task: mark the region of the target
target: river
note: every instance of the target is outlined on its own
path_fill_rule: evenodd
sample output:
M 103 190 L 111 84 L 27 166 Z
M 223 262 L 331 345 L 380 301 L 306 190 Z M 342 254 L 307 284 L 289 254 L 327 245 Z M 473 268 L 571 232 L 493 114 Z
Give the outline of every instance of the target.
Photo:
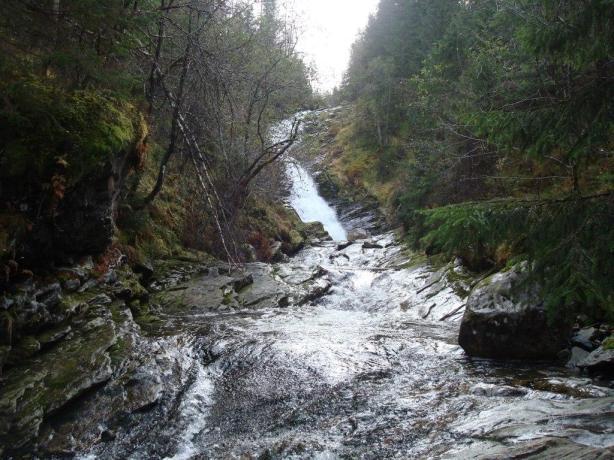
M 321 220 L 333 238 L 307 247 L 289 261 L 268 268 L 255 264 L 289 287 L 316 278 L 327 286 L 314 300 L 282 306 L 272 305 L 255 310 L 239 309 L 205 315 L 193 313 L 181 317 L 182 323 L 191 325 L 179 341 L 180 351 L 190 370 L 180 392 L 114 435 L 114 439 L 95 448 L 86 458 L 235 458 L 239 459 L 300 458 L 326 459 L 349 458 L 506 458 L 511 449 L 535 449 L 540 453 L 546 444 L 562 456 L 598 458 L 594 449 L 614 446 L 614 402 L 611 389 L 597 386 L 564 368 L 540 363 L 502 363 L 468 358 L 456 342 L 464 300 L 453 282 L 437 281 L 443 274 L 427 264 L 409 265 L 407 252 L 391 232 L 375 235 L 364 241 L 340 244 L 351 228 L 320 195 L 308 170 L 299 164 L 287 167 L 292 184 L 290 202 L 304 220 Z M 462 280 L 467 276 L 460 265 L 448 266 Z

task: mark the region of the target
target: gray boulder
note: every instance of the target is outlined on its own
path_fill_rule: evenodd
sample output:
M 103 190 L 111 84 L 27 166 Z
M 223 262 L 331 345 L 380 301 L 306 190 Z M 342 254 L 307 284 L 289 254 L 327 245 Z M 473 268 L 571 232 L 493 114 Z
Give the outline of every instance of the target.
M 523 269 L 518 266 L 513 269 L 493 275 L 480 282 L 472 291 L 468 298 L 466 308 L 459 332 L 459 344 L 470 356 L 499 359 L 555 359 L 560 350 L 565 348 L 569 330 L 565 325 L 552 325 L 548 323 L 546 312 L 538 294 L 536 285 L 524 282 Z
M 352 242 L 358 240 L 365 239 L 369 238 L 369 233 L 365 230 L 361 228 L 357 228 L 350 230 L 348 233 L 348 241 Z
M 578 363 L 577 366 L 587 370 L 590 372 L 596 372 L 601 373 L 614 374 L 614 349 L 606 349 L 602 346 L 595 350 Z

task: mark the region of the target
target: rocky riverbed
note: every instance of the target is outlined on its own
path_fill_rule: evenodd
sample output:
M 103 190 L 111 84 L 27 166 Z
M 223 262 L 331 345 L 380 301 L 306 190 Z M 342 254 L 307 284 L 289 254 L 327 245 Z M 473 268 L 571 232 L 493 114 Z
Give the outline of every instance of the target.
M 220 262 L 162 261 L 135 274 L 120 264 L 101 279 L 91 277 L 88 266 L 67 268 L 60 283 L 26 284 L 3 298 L 3 373 L 0 385 L 0 456 L 7 458 L 177 458 L 612 458 L 614 454 L 614 394 L 609 379 L 594 380 L 561 362 L 499 361 L 470 358 L 458 344 L 460 322 L 471 299 L 488 294 L 489 279 L 466 272 L 459 259 L 436 268 L 405 249 L 372 212 L 357 204 L 330 206 L 322 199 L 323 212 L 346 232 L 337 242 L 322 234 L 296 255 L 272 264 L 252 263 L 236 268 Z M 318 193 L 315 187 L 294 183 L 296 193 Z M 18 310 L 26 316 L 7 315 Z

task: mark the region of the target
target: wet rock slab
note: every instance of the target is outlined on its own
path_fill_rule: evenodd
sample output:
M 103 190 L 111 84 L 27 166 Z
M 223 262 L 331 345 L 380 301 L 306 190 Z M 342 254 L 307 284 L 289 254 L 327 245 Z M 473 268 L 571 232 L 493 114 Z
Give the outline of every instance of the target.
M 44 418 L 90 388 L 108 380 L 113 374 L 112 360 L 109 350 L 119 340 L 117 328 L 109 313 L 103 310 L 96 310 L 95 315 L 89 319 L 70 341 L 65 341 L 43 355 L 25 363 L 24 366 L 12 368 L 5 373 L 0 400 L 0 432 L 5 433 L 3 443 L 10 439 L 12 448 L 20 448 L 32 438 L 36 436 Z
M 524 399 L 511 403 L 503 404 L 480 413 L 454 428 L 455 433 L 466 439 L 475 439 L 473 444 L 470 448 L 453 450 L 444 458 L 468 458 L 491 459 L 526 458 L 554 459 L 565 458 L 593 459 L 610 458 L 614 455 L 614 397 L 577 400 L 570 399 L 564 400 Z

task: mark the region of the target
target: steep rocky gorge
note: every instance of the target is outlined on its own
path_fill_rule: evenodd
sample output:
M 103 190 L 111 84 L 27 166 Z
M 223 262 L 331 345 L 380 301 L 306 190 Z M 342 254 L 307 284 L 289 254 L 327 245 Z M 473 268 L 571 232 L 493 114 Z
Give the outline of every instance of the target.
M 138 267 L 138 274 L 121 262 L 102 277 L 93 276 L 90 262 L 64 269 L 51 282 L 25 283 L 3 299 L 3 342 L 3 375 L 0 384 L 0 456 L 120 458 L 311 458 L 320 455 L 332 458 L 444 458 L 608 458 L 614 455 L 614 393 L 609 380 L 594 380 L 556 362 L 492 361 L 469 358 L 457 344 L 462 319 L 477 311 L 492 311 L 511 301 L 508 289 L 515 272 L 477 275 L 467 271 L 459 259 L 435 266 L 405 248 L 370 204 L 351 201 L 329 190 L 316 213 L 331 213 L 331 221 L 345 230 L 348 240 L 333 241 L 315 224 L 309 244 L 297 254 L 270 264 L 254 262 L 238 268 L 218 261 L 166 260 Z M 302 173 L 290 185 L 291 193 L 304 194 L 312 204 L 318 191 L 302 182 L 315 172 L 315 181 L 323 183 L 312 162 L 301 160 Z M 491 337 L 483 335 L 484 349 L 493 350 L 501 330 Z M 487 333 L 501 316 L 480 322 Z M 596 330 L 585 339 L 595 348 L 600 331 Z M 531 333 L 539 335 L 542 326 L 533 319 Z M 11 338 L 19 322 L 19 337 Z M 544 346 L 537 338 L 532 348 Z

